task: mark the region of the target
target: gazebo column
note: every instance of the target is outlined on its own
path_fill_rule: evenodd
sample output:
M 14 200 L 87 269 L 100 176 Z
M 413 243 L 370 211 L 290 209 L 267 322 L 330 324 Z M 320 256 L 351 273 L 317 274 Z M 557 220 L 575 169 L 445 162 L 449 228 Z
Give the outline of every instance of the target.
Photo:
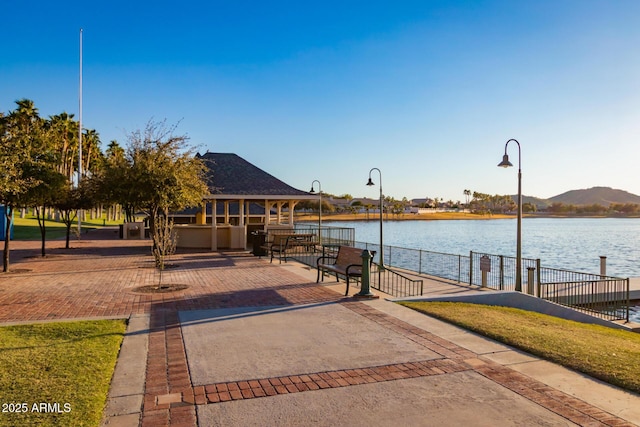
M 217 244 L 217 220 L 216 216 L 217 210 L 217 202 L 215 199 L 211 202 L 212 206 L 212 212 L 211 235 L 211 249 L 212 251 L 216 251 L 218 249 Z M 206 208 L 205 211 L 206 213 Z
M 291 200 L 289 200 L 288 203 L 289 216 L 288 217 L 288 224 L 291 226 L 293 226 L 294 222 L 294 213 L 295 201 Z
M 241 198 L 238 202 L 238 224 L 236 238 L 239 240 L 236 240 L 235 245 L 237 249 L 246 249 L 247 235 L 247 229 L 245 221 L 245 200 Z
M 277 203 L 277 224 L 280 225 L 282 224 L 282 210 L 283 202 L 279 201 Z
M 238 225 L 243 226 L 245 225 L 245 214 L 244 205 L 245 201 L 246 200 L 242 199 L 238 201 L 238 205 L 239 213 L 238 211 L 239 218 L 238 222 L 239 221 Z

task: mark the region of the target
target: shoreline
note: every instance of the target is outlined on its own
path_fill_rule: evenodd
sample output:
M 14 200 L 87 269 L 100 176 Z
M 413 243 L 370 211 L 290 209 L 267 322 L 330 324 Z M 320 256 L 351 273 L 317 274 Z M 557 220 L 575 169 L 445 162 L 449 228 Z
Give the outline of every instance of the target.
M 414 214 L 410 213 L 406 214 L 396 215 L 389 214 L 384 216 L 384 221 L 403 221 L 422 220 L 426 221 L 435 220 L 484 220 L 507 219 L 516 219 L 516 214 L 479 214 L 459 212 L 435 212 L 437 213 L 419 214 Z M 363 213 L 354 214 L 350 213 L 343 213 L 339 214 L 324 214 L 322 218 L 323 222 L 340 221 L 379 221 L 379 215 L 372 213 L 369 214 Z M 523 214 L 523 218 L 555 218 L 559 219 L 568 218 L 592 218 L 596 219 L 619 218 L 624 219 L 628 218 L 635 219 L 639 219 L 640 217 L 636 215 L 622 216 L 624 215 L 570 215 L 548 214 L 532 214 Z M 318 214 L 296 214 L 295 219 L 296 222 L 318 222 Z
M 516 215 L 499 214 L 485 215 L 468 213 L 454 212 L 437 212 L 439 213 L 418 214 L 384 215 L 384 221 L 438 220 L 480 220 L 503 219 L 515 219 Z M 333 214 L 323 215 L 322 222 L 341 221 L 379 221 L 379 215 L 375 214 L 357 213 L 359 214 L 346 213 L 344 214 Z M 295 222 L 318 222 L 318 214 L 302 214 L 295 217 Z

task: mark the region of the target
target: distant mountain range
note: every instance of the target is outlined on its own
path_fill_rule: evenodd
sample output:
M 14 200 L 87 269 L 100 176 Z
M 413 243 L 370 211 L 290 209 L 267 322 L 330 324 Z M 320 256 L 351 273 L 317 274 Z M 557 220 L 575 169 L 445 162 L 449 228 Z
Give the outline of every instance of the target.
M 640 204 L 640 196 L 621 190 L 608 187 L 594 187 L 588 189 L 572 190 L 552 197 L 548 199 L 544 199 L 523 195 L 523 203 L 532 203 L 539 207 L 545 207 L 555 203 L 561 203 L 567 205 L 589 205 L 598 204 L 607 207 L 611 204 Z M 517 201 L 517 195 L 512 197 Z

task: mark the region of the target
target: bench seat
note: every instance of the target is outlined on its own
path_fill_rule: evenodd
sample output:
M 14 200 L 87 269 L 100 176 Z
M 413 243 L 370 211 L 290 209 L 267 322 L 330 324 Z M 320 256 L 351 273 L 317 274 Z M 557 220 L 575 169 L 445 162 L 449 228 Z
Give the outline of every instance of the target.
M 362 277 L 362 249 L 348 246 L 339 246 L 337 255 L 319 257 L 316 262 L 317 266 L 317 282 L 320 282 L 320 279 L 324 280 L 324 272 L 335 273 L 337 282 L 340 274 L 346 278 L 346 287 L 345 296 L 347 296 L 349 291 L 350 277 Z
M 273 237 L 271 241 L 264 243 L 266 244 L 260 247 L 270 253 L 270 262 L 273 262 L 274 256 L 278 256 L 280 263 L 284 260 L 287 263 L 287 254 L 293 252 L 302 248 L 306 251 L 310 251 L 314 248 L 315 244 L 313 240 L 313 234 L 273 234 Z

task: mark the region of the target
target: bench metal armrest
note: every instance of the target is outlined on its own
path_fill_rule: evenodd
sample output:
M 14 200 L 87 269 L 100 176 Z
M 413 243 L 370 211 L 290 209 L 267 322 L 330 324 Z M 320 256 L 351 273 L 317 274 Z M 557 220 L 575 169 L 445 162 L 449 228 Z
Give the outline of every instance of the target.
M 321 260 L 325 259 L 330 260 L 328 259 L 333 259 L 335 264 L 335 260 L 337 259 L 337 256 L 321 256 L 323 257 L 318 257 L 316 261 L 316 265 L 319 269 L 319 265 L 321 261 Z

